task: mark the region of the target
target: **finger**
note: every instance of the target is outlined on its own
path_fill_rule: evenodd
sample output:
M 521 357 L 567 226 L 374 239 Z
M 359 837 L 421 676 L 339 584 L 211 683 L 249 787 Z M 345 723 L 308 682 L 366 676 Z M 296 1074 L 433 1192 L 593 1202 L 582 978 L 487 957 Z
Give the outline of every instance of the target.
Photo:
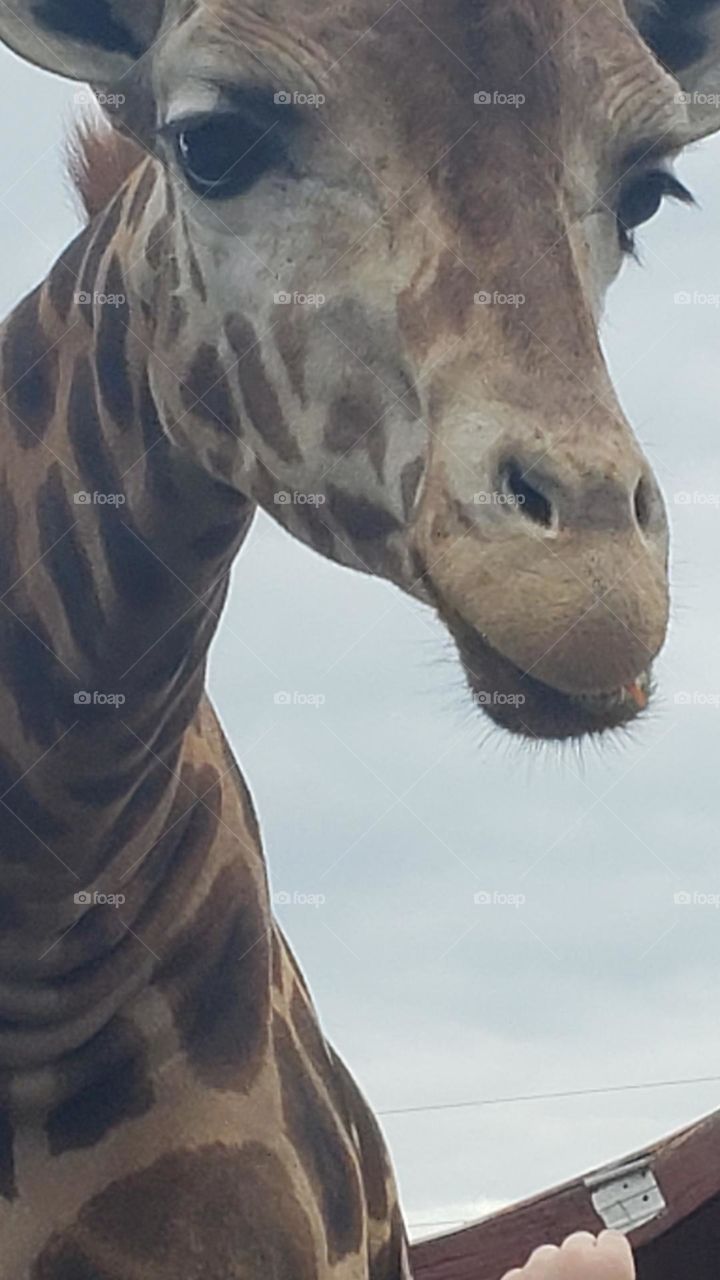
M 560 1254 L 559 1249 L 553 1245 L 544 1245 L 534 1250 L 521 1274 L 524 1280 L 555 1280 Z
M 591 1233 L 583 1231 L 575 1233 L 565 1239 L 561 1246 L 562 1253 L 574 1256 L 584 1256 L 590 1252 L 596 1251 L 597 1241 L 597 1237 Z
M 598 1251 L 605 1257 L 616 1265 L 618 1269 L 618 1280 L 635 1280 L 636 1272 L 632 1249 L 628 1240 L 624 1235 L 613 1231 L 603 1231 L 598 1238 Z
M 580 1273 L 584 1280 L 634 1280 L 635 1272 L 631 1249 L 627 1240 L 620 1233 L 605 1231 L 598 1238 L 587 1232 L 578 1233 L 566 1239 L 561 1248 L 561 1261 L 557 1272 L 558 1280 L 570 1280 Z

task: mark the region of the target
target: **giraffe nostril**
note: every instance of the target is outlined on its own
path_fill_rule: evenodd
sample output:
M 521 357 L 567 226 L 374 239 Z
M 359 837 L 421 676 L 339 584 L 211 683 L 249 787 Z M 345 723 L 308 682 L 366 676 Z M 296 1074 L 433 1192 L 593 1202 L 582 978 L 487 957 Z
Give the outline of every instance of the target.
M 634 492 L 634 510 L 637 523 L 641 530 L 646 531 L 651 522 L 653 506 L 653 495 L 649 484 L 645 477 L 641 477 Z
M 551 528 L 553 524 L 553 507 L 547 497 L 537 488 L 530 484 L 518 463 L 510 462 L 504 467 L 502 475 L 502 488 L 506 496 L 512 499 L 512 505 L 529 520 L 545 528 Z

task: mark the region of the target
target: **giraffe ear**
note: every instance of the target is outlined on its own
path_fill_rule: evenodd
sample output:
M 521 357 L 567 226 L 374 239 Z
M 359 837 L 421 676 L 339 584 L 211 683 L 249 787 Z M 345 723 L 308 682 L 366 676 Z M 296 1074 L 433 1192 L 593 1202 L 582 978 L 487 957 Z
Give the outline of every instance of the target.
M 130 71 L 155 39 L 162 20 L 166 0 L 0 0 L 0 40 L 25 59 L 47 70 L 71 79 L 89 81 L 95 84 L 110 84 Z
M 643 37 L 658 59 L 677 79 L 687 105 L 690 122 L 690 141 L 720 130 L 720 0 L 628 0 L 628 11 L 637 24 Z

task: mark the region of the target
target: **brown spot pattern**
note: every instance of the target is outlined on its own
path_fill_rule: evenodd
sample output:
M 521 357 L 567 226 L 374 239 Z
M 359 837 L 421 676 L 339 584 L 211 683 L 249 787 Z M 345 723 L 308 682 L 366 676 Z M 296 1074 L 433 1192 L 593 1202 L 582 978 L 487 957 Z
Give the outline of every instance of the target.
M 158 170 L 152 162 L 148 161 L 144 167 L 137 184 L 130 206 L 127 217 L 127 225 L 129 233 L 134 233 L 138 227 L 156 183 L 158 175 Z
M 384 1141 L 376 1120 L 350 1073 L 337 1054 L 332 1052 L 332 1060 L 338 1086 L 342 1091 L 348 1111 L 356 1127 L 360 1154 L 362 1175 L 369 1216 L 378 1221 L 385 1221 L 390 1210 L 388 1195 L 388 1180 L 389 1170 Z
M 145 260 L 152 271 L 156 271 L 161 267 L 167 265 L 173 246 L 169 234 L 172 227 L 172 220 L 167 214 L 163 214 L 155 223 L 150 232 L 145 247 Z M 162 279 L 162 292 L 176 288 L 179 282 L 177 262 L 175 259 L 175 274 L 168 279 Z
M 170 298 L 166 328 L 167 339 L 170 344 L 174 344 L 187 324 L 189 315 L 187 306 L 181 297 L 175 295 Z
M 79 277 L 83 260 L 87 251 L 91 235 L 90 229 L 86 227 L 63 252 L 54 265 L 48 278 L 48 297 L 60 320 L 66 321 L 80 287 Z
M 118 257 L 113 255 L 102 292 L 115 299 L 114 304 L 102 303 L 95 356 L 99 391 L 104 404 L 116 422 L 125 430 L 132 425 L 134 418 L 134 389 L 128 362 L 128 341 L 130 325 L 130 311 L 126 294 L 126 287 Z
M 119 226 L 123 207 L 123 197 L 118 195 L 101 218 L 92 224 L 94 235 L 87 252 L 79 286 L 80 293 L 91 297 L 98 287 L 98 279 L 102 260 Z M 85 302 L 79 306 L 79 313 L 90 327 L 94 327 L 94 308 L 91 303 Z
M 51 1155 L 56 1156 L 66 1151 L 90 1147 L 103 1139 L 112 1128 L 149 1111 L 154 1101 L 154 1093 L 148 1077 L 145 1060 L 141 1053 L 121 1061 L 111 1071 L 53 1110 L 47 1118 L 45 1126 Z
M 295 987 L 290 1006 L 290 1014 L 293 1027 L 302 1047 L 318 1076 L 326 1084 L 331 1094 L 337 1099 L 339 1113 L 345 1120 L 349 1119 L 342 1095 L 338 1089 L 338 1075 L 332 1064 L 328 1047 L 308 1000 L 302 993 L 300 989 Z
M 184 936 L 162 970 L 158 980 L 176 1007 L 176 1025 L 190 1062 L 200 1080 L 214 1088 L 246 1092 L 261 1068 L 269 1034 L 270 986 L 270 944 L 268 930 L 253 882 L 241 869 L 229 868 L 220 873 L 195 919 L 190 933 Z M 201 826 L 213 821 L 212 833 L 208 829 L 202 838 L 212 840 L 218 820 L 206 810 L 215 803 L 211 791 L 197 807 L 197 823 Z
M 317 1087 L 309 1075 L 285 1022 L 276 1016 L 273 1023 L 274 1043 L 282 1090 L 283 1109 L 288 1135 L 307 1174 L 318 1200 L 325 1229 L 328 1261 L 333 1265 L 346 1256 L 361 1249 L 363 1240 L 362 1196 L 357 1167 L 348 1143 L 333 1112 L 322 1098 Z
M 390 1239 L 369 1260 L 368 1280 L 402 1280 L 407 1273 L 403 1268 L 403 1262 L 405 1231 L 399 1210 L 396 1206 L 393 1214 Z
M 328 505 L 332 514 L 350 538 L 356 541 L 368 543 L 384 539 L 401 528 L 399 521 L 391 512 L 362 497 L 328 483 L 327 489 Z
M 63 608 L 77 651 L 97 662 L 99 648 L 106 644 L 106 625 L 98 593 L 93 566 L 77 526 L 77 508 L 71 508 L 69 497 L 65 491 L 63 474 L 59 464 L 53 462 L 48 469 L 47 477 L 37 493 L 37 520 L 40 546 L 45 554 L 45 562 L 51 574 L 53 583 Z
M 226 334 L 232 348 L 238 357 L 238 374 L 247 413 L 256 431 L 273 449 L 285 463 L 300 462 L 302 455 L 285 419 L 276 393 L 263 364 L 257 334 L 251 323 L 243 315 L 228 316 L 225 325 Z
M 13 1146 L 14 1134 L 13 1127 L 6 1111 L 0 1109 L 0 1196 L 10 1200 L 14 1199 L 17 1194 L 15 1178 Z
M 325 429 L 325 442 L 332 452 L 343 455 L 359 448 L 366 450 L 378 478 L 382 482 L 387 443 L 385 414 L 379 399 L 370 392 L 367 387 L 347 391 L 335 399 L 331 405 Z
M 149 1168 L 111 1184 L 84 1208 L 70 1231 L 54 1238 L 43 1252 L 32 1273 L 32 1280 L 118 1280 L 142 1270 L 157 1280 L 177 1280 L 179 1276 L 216 1280 L 317 1280 L 319 1269 L 311 1226 L 295 1194 L 289 1176 L 276 1155 L 259 1143 L 247 1143 L 239 1151 L 217 1142 L 192 1150 L 171 1152 L 160 1157 Z
M 198 347 L 181 390 L 181 397 L 186 408 L 218 427 L 224 427 L 237 437 L 240 433 L 238 419 L 227 382 L 226 376 L 214 347 L 206 342 Z
M 40 286 L 20 303 L 8 322 L 3 350 L 3 383 L 8 389 L 5 394 L 5 400 L 11 412 L 11 420 L 18 440 L 23 448 L 33 448 L 41 442 L 49 426 L 54 408 L 57 379 L 58 354 L 44 333 L 39 316 L 39 308 L 42 291 Z

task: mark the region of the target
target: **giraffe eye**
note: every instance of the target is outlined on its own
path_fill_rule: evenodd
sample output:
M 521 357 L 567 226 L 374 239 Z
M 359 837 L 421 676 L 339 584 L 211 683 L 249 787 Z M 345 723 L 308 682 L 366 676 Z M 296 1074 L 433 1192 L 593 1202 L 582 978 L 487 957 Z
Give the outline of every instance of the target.
M 632 252 L 635 245 L 634 230 L 653 218 L 660 208 L 665 198 L 677 199 L 687 204 L 693 204 L 694 200 L 690 191 L 673 175 L 665 170 L 658 169 L 639 174 L 626 181 L 621 188 L 617 208 L 618 233 L 622 249 L 626 252 Z
M 256 119 L 247 114 L 225 112 L 181 124 L 175 130 L 175 145 L 177 157 L 187 182 L 196 194 L 206 199 L 227 199 L 247 191 L 269 170 L 279 165 L 285 157 L 278 122 Z

